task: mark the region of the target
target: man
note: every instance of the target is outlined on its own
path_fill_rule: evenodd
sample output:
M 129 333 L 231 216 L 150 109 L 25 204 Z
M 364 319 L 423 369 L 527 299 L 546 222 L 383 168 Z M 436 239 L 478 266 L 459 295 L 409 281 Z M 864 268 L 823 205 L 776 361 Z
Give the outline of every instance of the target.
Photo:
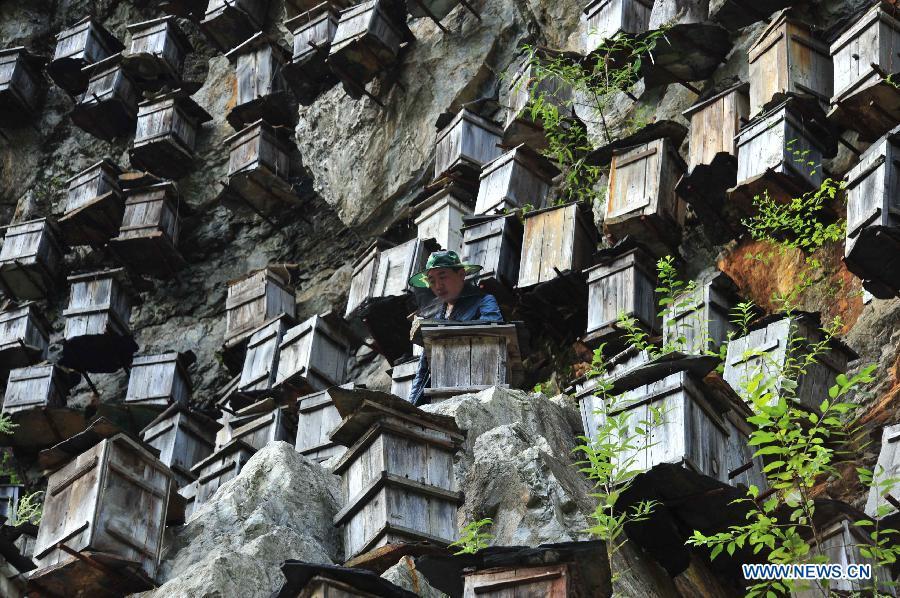
M 435 296 L 437 302 L 435 314 L 428 315 L 428 319 L 439 320 L 466 321 L 485 321 L 502 322 L 503 318 L 498 304 L 494 296 L 483 292 L 472 284 L 466 282 L 466 275 L 481 271 L 481 266 L 462 262 L 455 251 L 437 251 L 430 255 L 424 270 L 408 279 L 411 286 L 419 288 L 428 288 Z M 423 402 L 424 389 L 430 385 L 430 370 L 424 354 L 420 357 L 409 400 L 417 405 Z

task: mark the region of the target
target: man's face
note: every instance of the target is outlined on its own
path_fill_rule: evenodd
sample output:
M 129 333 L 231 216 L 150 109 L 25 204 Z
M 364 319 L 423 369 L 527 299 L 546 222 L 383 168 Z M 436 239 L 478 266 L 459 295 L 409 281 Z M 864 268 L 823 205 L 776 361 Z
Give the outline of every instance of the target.
M 449 268 L 433 268 L 427 272 L 427 278 L 430 289 L 439 300 L 443 302 L 451 302 L 459 296 L 463 288 L 465 281 L 465 270 L 461 269 L 456 270 Z

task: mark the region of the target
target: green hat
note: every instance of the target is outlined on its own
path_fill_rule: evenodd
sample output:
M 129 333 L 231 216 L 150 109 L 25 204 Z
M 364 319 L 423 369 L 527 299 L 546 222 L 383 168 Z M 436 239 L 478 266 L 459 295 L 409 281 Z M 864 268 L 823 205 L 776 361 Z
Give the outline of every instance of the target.
M 429 270 L 439 268 L 464 269 L 467 275 L 479 272 L 483 267 L 479 265 L 466 263 L 462 262 L 457 253 L 453 251 L 437 251 L 430 254 L 424 270 L 412 276 L 408 281 L 411 286 L 419 288 L 428 288 L 427 274 Z

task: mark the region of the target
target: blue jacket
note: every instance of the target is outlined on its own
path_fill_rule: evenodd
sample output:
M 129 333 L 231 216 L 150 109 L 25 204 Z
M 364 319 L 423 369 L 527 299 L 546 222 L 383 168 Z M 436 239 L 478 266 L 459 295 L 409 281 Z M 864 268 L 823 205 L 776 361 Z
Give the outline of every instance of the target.
M 445 317 L 446 304 L 439 304 L 437 312 L 429 319 L 438 320 L 463 321 L 474 321 L 478 320 L 498 322 L 503 322 L 503 317 L 496 299 L 493 295 L 483 293 L 468 284 L 455 304 L 449 318 Z M 430 369 L 424 354 L 420 356 L 417 370 L 408 400 L 417 406 L 422 403 L 424 390 L 430 383 Z

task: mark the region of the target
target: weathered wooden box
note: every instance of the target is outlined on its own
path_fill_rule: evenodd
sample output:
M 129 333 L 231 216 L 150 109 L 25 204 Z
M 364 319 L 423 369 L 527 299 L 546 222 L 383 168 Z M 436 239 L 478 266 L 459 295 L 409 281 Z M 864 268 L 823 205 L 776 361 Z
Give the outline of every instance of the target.
M 330 434 L 340 423 L 342 418 L 334 404 L 329 390 L 324 390 L 301 397 L 297 400 L 297 432 L 295 446 L 295 450 L 303 455 L 320 463 L 333 457 L 342 455 L 347 449 L 330 439 Z M 341 388 L 354 388 L 352 383 Z
M 161 278 L 171 276 L 185 263 L 177 248 L 179 235 L 181 199 L 176 185 L 170 182 L 164 182 L 128 189 L 125 193 L 126 197 L 122 222 L 117 236 L 110 240 L 109 247 L 119 261 L 136 273 Z
M 287 407 L 280 407 L 264 413 L 256 413 L 235 417 L 226 424 L 228 431 L 228 444 L 237 441 L 244 443 L 256 451 L 273 442 L 282 441 L 293 443 L 296 437 L 296 417 L 289 412 Z
M 836 40 L 831 44 L 830 51 L 833 62 L 834 92 L 831 102 L 833 109 L 829 114 L 829 118 L 848 128 L 859 132 L 861 141 L 872 142 L 892 128 L 900 121 L 900 91 L 885 78 L 900 72 L 900 59 L 894 49 L 900 45 L 900 23 L 891 4 L 877 3 Z
M 824 179 L 821 163 L 827 151 L 821 137 L 804 124 L 803 117 L 793 109 L 792 104 L 788 101 L 757 117 L 741 130 L 736 139 L 738 150 L 737 186 L 729 191 L 730 201 L 738 211 L 750 211 L 753 197 L 767 192 L 771 198 L 781 201 L 787 201 L 809 190 L 819 187 Z
M 409 287 L 408 280 L 412 275 L 421 270 L 428 258 L 428 253 L 424 241 L 420 239 L 414 239 L 391 248 L 387 243 L 375 240 L 353 264 L 353 275 L 344 317 L 349 319 L 355 316 L 359 309 L 367 300 L 385 297 L 405 295 Z
M 197 477 L 197 489 L 193 504 L 194 511 L 208 501 L 223 484 L 237 476 L 256 450 L 240 440 L 235 440 L 224 445 L 207 458 L 194 465 L 190 472 Z
M 143 22 L 129 25 L 127 29 L 131 37 L 129 48 L 124 54 L 123 65 L 137 82 L 143 87 L 158 88 L 164 85 L 175 86 L 179 84 L 186 56 L 193 50 L 190 41 L 179 27 L 175 16 L 166 16 Z
M 336 32 L 343 2 L 325 1 L 317 4 L 308 10 L 284 22 L 285 26 L 293 35 L 292 57 L 289 64 L 284 66 L 284 76 L 300 104 L 309 105 L 335 79 L 327 63 L 327 57 Z
M 522 289 L 555 279 L 561 274 L 567 272 L 579 272 L 591 264 L 591 259 L 597 244 L 597 231 L 593 221 L 593 214 L 589 207 L 576 202 L 524 213 L 524 233 L 518 283 L 518 288 Z
M 400 363 L 394 364 L 390 372 L 392 380 L 391 387 L 391 393 L 405 400 L 409 398 L 419 361 L 419 357 L 415 357 Z
M 603 226 L 606 234 L 618 240 L 630 235 L 639 240 L 657 253 L 665 254 L 678 243 L 684 208 L 674 189 L 685 170 L 685 164 L 673 146 L 671 140 L 663 138 L 648 143 L 614 152 L 608 181 L 606 213 Z
M 413 207 L 414 215 L 414 222 L 417 228 L 417 239 L 434 239 L 442 249 L 461 253 L 463 245 L 462 230 L 464 224 L 463 217 L 472 214 L 472 208 L 466 203 L 470 196 L 460 190 L 456 186 L 451 184 L 441 189 L 436 193 Z
M 190 400 L 191 388 L 190 376 L 186 370 L 191 358 L 175 352 L 136 356 L 131 365 L 125 403 L 135 405 L 147 405 L 166 408 L 175 402 L 186 406 Z
M 295 303 L 294 290 L 290 285 L 290 274 L 284 267 L 277 265 L 270 265 L 254 271 L 239 279 L 229 281 L 226 302 L 226 325 L 225 340 L 227 344 L 235 344 L 246 338 L 267 321 L 283 313 L 293 317 L 295 313 Z
M 781 11 L 768 25 L 749 48 L 750 114 L 755 115 L 770 108 L 772 102 L 779 103 L 779 96 L 789 93 L 815 97 L 826 106 L 832 96 L 833 84 L 833 69 L 828 47 L 815 37 L 810 26 L 790 16 L 789 11 Z
M 124 50 L 124 45 L 97 20 L 88 15 L 70 27 L 59 32 L 56 37 L 57 42 L 53 58 L 47 67 L 47 73 L 58 86 L 71 95 L 82 94 L 88 85 L 88 75 L 81 69 Z
M 900 168 L 900 128 L 897 128 L 861 154 L 860 161 L 846 174 L 847 212 L 845 255 L 844 260 L 849 270 L 864 280 L 864 286 L 879 298 L 892 298 L 900 288 L 900 266 L 895 259 L 891 259 L 900 243 Z
M 72 122 L 86 132 L 105 141 L 111 141 L 116 138 L 129 135 L 134 131 L 137 117 L 138 88 L 123 66 L 121 52 L 84 68 L 88 78 L 88 85 L 71 114 Z
M 665 463 L 681 465 L 690 470 L 727 484 L 739 482 L 730 474 L 742 464 L 728 454 L 738 449 L 737 443 L 746 444 L 747 436 L 739 432 L 727 416 L 730 406 L 722 403 L 719 397 L 709 389 L 702 379 L 688 371 L 681 371 L 650 381 L 625 392 L 616 399 L 616 406 L 610 413 L 611 417 L 628 413 L 628 431 L 644 426 L 648 430 L 648 435 L 636 434 L 626 449 L 612 459 L 615 466 L 644 471 Z M 602 422 L 603 413 L 598 413 L 600 399 L 592 394 L 581 396 L 580 405 L 584 429 L 592 439 Z M 761 471 L 757 470 L 752 472 L 742 472 L 745 478 L 762 481 Z M 656 425 L 645 425 L 640 422 L 653 422 L 652 409 L 659 409 L 662 414 Z
M 529 567 L 525 566 L 506 568 L 490 568 L 466 574 L 464 578 L 464 596 L 476 596 L 490 598 L 503 598 L 510 595 L 517 596 L 540 596 L 566 598 L 580 596 L 576 593 L 575 584 L 569 564 L 556 564 Z
M 294 323 L 293 317 L 285 314 L 281 314 L 268 321 L 258 328 L 250 335 L 238 388 L 239 393 L 251 397 L 267 392 L 274 386 L 279 364 L 279 349 L 282 339 L 287 331 Z
M 471 324 L 456 323 L 452 325 L 425 322 L 422 326 L 422 335 L 426 358 L 430 367 L 431 380 L 429 387 L 424 390 L 424 396 L 433 402 L 461 394 L 478 392 L 492 386 L 509 387 L 521 384 L 524 374 L 517 330 L 515 324 L 499 324 L 495 323 Z
M 573 90 L 571 84 L 559 77 L 546 73 L 538 74 L 539 70 L 547 65 L 560 62 L 564 65 L 574 59 L 562 53 L 544 48 L 536 48 L 534 54 L 519 58 L 523 61 L 509 82 L 507 91 L 509 104 L 507 108 L 503 134 L 503 144 L 507 146 L 526 145 L 531 149 L 538 151 L 544 151 L 548 146 L 542 121 L 533 119 L 531 112 L 532 98 L 542 97 L 544 104 L 555 106 L 560 117 L 566 119 L 574 115 L 572 106 Z
M 192 99 L 183 92 L 173 91 L 139 103 L 137 127 L 130 155 L 131 163 L 135 166 L 159 176 L 171 179 L 179 179 L 190 172 L 194 165 L 196 138 L 203 124 L 213 118 Z
M 292 148 L 285 133 L 261 120 L 250 125 L 224 141 L 229 147 L 229 168 L 228 172 L 229 186 L 245 205 L 257 213 L 263 213 L 285 202 L 296 203 L 300 200 L 294 192 L 290 179 L 292 170 L 290 153 Z
M 826 563 L 838 563 L 844 566 L 871 564 L 872 570 L 870 579 L 834 579 L 830 581 L 827 589 L 819 582 L 811 581 L 801 586 L 802 582 L 795 582 L 799 587 L 792 592 L 792 598 L 813 598 L 825 595 L 850 595 L 896 596 L 896 589 L 892 584 L 893 577 L 889 566 L 873 564 L 874 559 L 863 555 L 861 550 L 871 545 L 870 533 L 874 530 L 871 526 L 861 527 L 855 523 L 866 518 L 860 514 L 845 512 L 837 512 L 826 522 L 818 521 L 818 539 L 810 537 L 811 554 L 823 555 Z
M 560 172 L 547 159 L 525 145 L 519 145 L 492 161 L 484 165 L 480 179 L 474 214 L 490 214 L 499 213 L 506 209 L 514 210 L 529 205 L 534 208 L 544 207 L 552 179 Z
M 720 346 L 728 340 L 729 333 L 737 333 L 737 328 L 732 321 L 731 311 L 739 300 L 736 285 L 727 275 L 717 270 L 710 276 L 701 277 L 695 289 L 684 293 L 676 297 L 674 305 L 670 306 L 663 317 L 663 343 L 667 346 L 677 346 L 679 351 L 687 354 L 702 355 L 709 351 L 718 354 Z
M 401 44 L 411 35 L 405 23 L 405 11 L 394 11 L 387 0 L 367 0 L 341 11 L 338 26 L 332 41 L 327 61 L 329 66 L 343 84 L 348 94 L 358 99 L 364 92 L 364 86 L 378 74 L 393 67 L 398 59 Z
M 150 579 L 154 578 L 158 566 L 167 511 L 167 504 L 172 485 L 172 472 L 142 447 L 122 433 L 103 440 L 49 476 L 47 490 L 44 497 L 43 514 L 35 547 L 34 560 L 43 572 L 67 562 L 81 562 L 70 551 L 78 553 L 99 553 L 130 561 Z
M 11 368 L 22 367 L 39 362 L 46 358 L 48 347 L 49 325 L 34 303 L 28 302 L 17 308 L 0 312 L 0 365 L 5 368 Z
M 585 270 L 589 287 L 588 324 L 584 341 L 594 345 L 607 342 L 610 350 L 614 351 L 622 332 L 618 324 L 620 314 L 634 319 L 636 325 L 653 336 L 660 332 L 661 326 L 655 295 L 657 280 L 655 260 L 646 250 L 638 246 L 602 252 L 598 264 Z
M 70 390 L 78 381 L 80 377 L 52 364 L 43 364 L 22 368 L 12 369 L 9 374 L 2 410 L 17 426 L 8 437 L 8 444 L 18 448 L 36 449 L 49 447 L 68 438 L 84 429 L 85 419 L 81 412 L 66 408 L 67 396 Z
M 690 122 L 689 152 L 687 162 L 687 171 L 692 171 L 699 165 L 709 165 L 718 154 L 725 153 L 737 156 L 736 137 L 749 115 L 749 97 L 746 84 L 739 84 L 690 107 L 682 113 Z
M 346 559 L 350 558 L 388 543 L 422 541 L 445 545 L 456 538 L 456 512 L 461 499 L 454 476 L 453 456 L 462 440 L 457 427 L 439 416 L 427 415 L 411 406 L 403 410 L 393 404 L 389 407 L 367 400 L 364 405 L 350 414 L 345 414 L 341 425 L 332 433 L 331 438 L 349 448 L 334 468 L 334 473 L 341 476 L 345 506 L 335 515 L 334 522 L 342 531 Z
M 16 47 L 0 50 L 0 127 L 9 128 L 17 128 L 27 124 L 39 113 L 44 93 L 44 82 L 41 72 L 44 60 L 30 53 L 23 47 Z
M 65 338 L 60 363 L 78 371 L 111 373 L 131 364 L 132 358 L 137 349 L 129 325 L 133 300 L 124 280 L 124 272 L 120 269 L 75 275 L 67 278 L 70 285 L 70 295 L 68 307 L 62 312 L 65 319 Z
M 258 33 L 226 54 L 230 62 L 235 65 L 237 84 L 237 96 L 235 104 L 226 116 L 227 121 L 236 130 L 241 130 L 247 125 L 261 119 L 271 125 L 291 126 L 296 120 L 297 108 L 284 77 L 285 66 L 291 61 L 290 52 L 264 33 Z
M 349 351 L 349 343 L 321 316 L 317 315 L 286 331 L 280 343 L 275 384 L 283 394 L 295 397 L 343 383 Z
M 874 479 L 876 483 L 900 477 L 900 423 L 889 426 L 885 426 L 882 431 L 881 447 L 877 463 L 874 472 Z M 889 495 L 896 501 L 900 496 L 900 483 L 896 483 L 891 487 L 878 489 L 874 485 L 870 489 L 864 512 L 872 518 L 881 519 L 900 510 L 885 497 Z
M 481 265 L 483 269 L 475 276 L 478 281 L 492 279 L 509 289 L 514 288 L 518 281 L 523 232 L 523 227 L 517 216 L 514 214 L 506 216 L 499 216 L 468 219 L 463 229 L 463 253 L 462 258 L 464 262 Z
M 210 456 L 214 449 L 216 432 L 220 426 L 214 420 L 192 411 L 182 403 L 174 403 L 156 419 L 141 431 L 141 438 L 146 444 L 160 451 L 160 461 L 172 470 L 179 488 L 183 488 L 195 480 L 195 475 L 191 471 L 195 464 Z
M 498 146 L 502 138 L 502 131 L 497 124 L 465 108 L 461 108 L 449 124 L 439 131 L 435 146 L 435 161 L 434 180 L 453 174 L 458 174 L 474 181 L 478 179 L 483 166 L 499 157 L 502 152 Z
M 800 314 L 790 317 L 775 315 L 761 321 L 746 335 L 733 339 L 728 345 L 723 377 L 737 393 L 743 395 L 745 387 L 760 373 L 767 382 L 780 382 L 772 389 L 776 393 L 782 393 L 779 374 L 789 356 L 801 360 L 809 351 L 809 345 L 820 341 L 822 337 L 817 318 L 809 314 Z M 847 363 L 856 357 L 851 349 L 838 341 L 833 341 L 830 350 L 816 358 L 816 363 L 806 366 L 796 381 L 797 387 L 792 397 L 802 405 L 812 410 L 818 410 L 820 404 L 828 396 L 828 389 L 834 385 L 836 376 L 847 372 Z
M 244 41 L 263 28 L 268 10 L 269 0 L 209 0 L 204 17 L 200 24 L 200 29 L 220 50 L 227 51 Z
M 648 30 L 651 11 L 653 4 L 652 0 L 591 0 L 584 8 L 581 17 L 581 35 L 583 43 L 583 50 L 588 54 L 598 49 L 604 42 L 620 33 L 631 34 L 641 34 Z
M 286 581 L 272 594 L 272 598 L 374 598 L 415 598 L 417 594 L 402 588 L 379 576 L 377 572 L 360 568 L 343 567 L 334 565 L 322 565 L 309 563 L 298 560 L 285 560 L 281 566 L 281 571 Z M 402 559 L 409 567 L 414 567 L 410 556 Z
M 0 280 L 7 295 L 18 300 L 29 300 L 42 299 L 53 293 L 61 279 L 63 266 L 62 250 L 58 238 L 58 233 L 54 222 L 46 218 L 12 224 L 7 227 L 0 255 Z
M 124 198 L 118 184 L 119 167 L 108 159 L 104 159 L 72 177 L 67 181 L 68 189 L 63 208 L 64 215 L 60 219 L 58 224 L 63 241 L 70 246 L 85 245 L 99 245 L 105 242 L 119 229 L 124 211 Z

